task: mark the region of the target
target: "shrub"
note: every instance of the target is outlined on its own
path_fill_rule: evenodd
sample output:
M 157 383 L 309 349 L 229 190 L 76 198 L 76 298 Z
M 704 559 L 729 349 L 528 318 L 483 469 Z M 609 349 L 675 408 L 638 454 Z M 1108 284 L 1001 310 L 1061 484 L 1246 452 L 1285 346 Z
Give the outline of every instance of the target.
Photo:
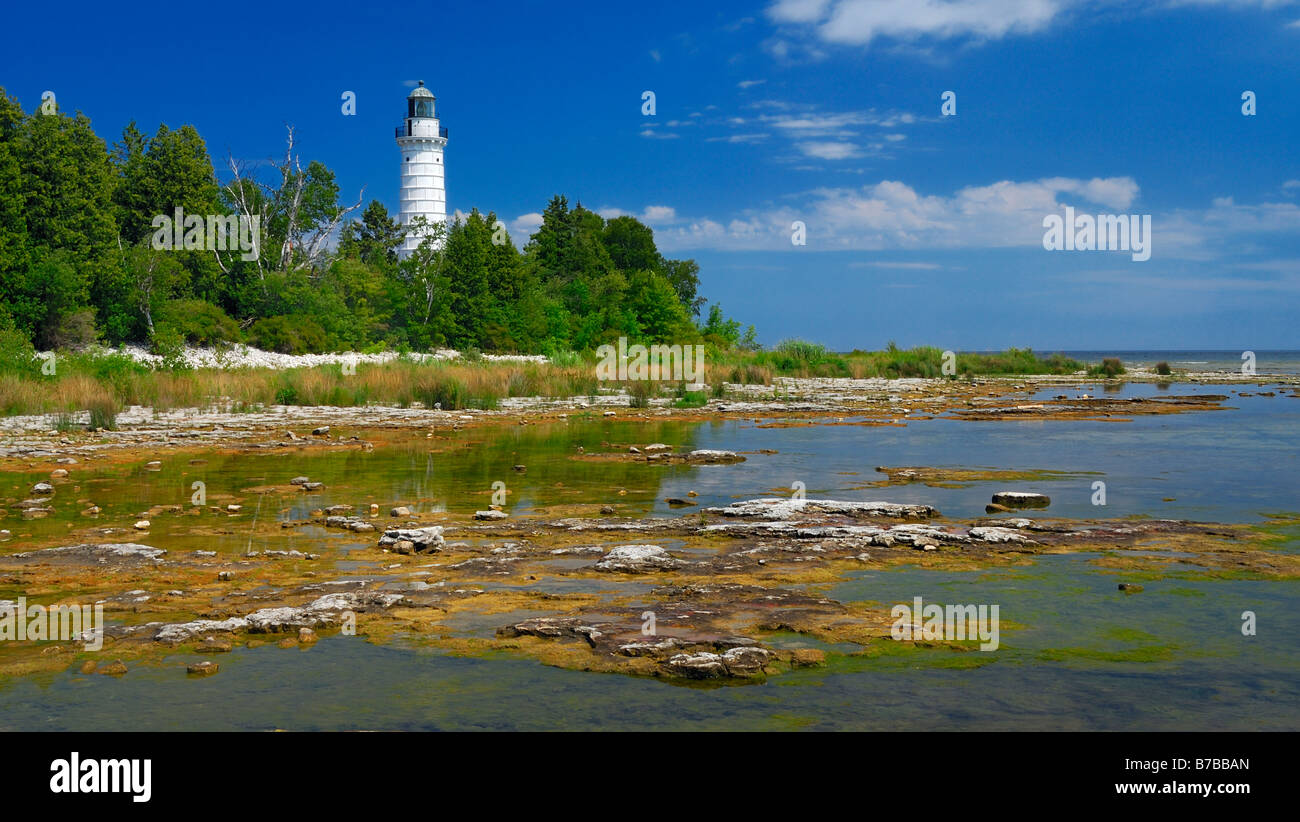
M 1172 371 L 1169 365 L 1166 361 L 1160 361 L 1155 366 L 1155 372 L 1160 375 L 1170 375 Z
M 679 385 L 676 392 L 677 399 L 673 407 L 682 408 L 698 408 L 707 405 L 708 399 L 708 393 L 704 391 L 693 391 L 687 390 L 684 383 Z
M 160 366 L 163 370 L 172 371 L 188 370 L 189 366 L 184 356 L 185 352 L 185 339 L 179 331 L 167 324 L 156 324 L 151 342 L 152 352 L 162 358 Z
M 175 331 L 183 341 L 196 345 L 209 346 L 220 342 L 237 341 L 241 338 L 238 324 L 218 306 L 199 299 L 186 299 L 166 301 L 156 313 L 155 326 L 166 325 Z
M 1089 376 L 1098 376 L 1113 377 L 1125 373 L 1125 370 L 1121 361 L 1117 358 L 1104 358 L 1101 364 L 1093 366 L 1088 369 Z
M 35 351 L 26 335 L 12 327 L 6 328 L 0 320 L 0 374 L 32 375 L 33 371 L 40 373 L 35 360 Z
M 67 349 L 80 350 L 85 348 L 96 340 L 98 335 L 94 324 L 94 312 L 88 308 L 72 312 L 60 318 L 54 328 L 47 332 L 47 338 L 52 348 L 62 350 Z
M 300 315 L 281 315 L 257 321 L 250 330 L 250 337 L 254 345 L 265 350 L 288 354 L 321 353 L 325 348 L 325 334 L 320 325 L 310 318 Z

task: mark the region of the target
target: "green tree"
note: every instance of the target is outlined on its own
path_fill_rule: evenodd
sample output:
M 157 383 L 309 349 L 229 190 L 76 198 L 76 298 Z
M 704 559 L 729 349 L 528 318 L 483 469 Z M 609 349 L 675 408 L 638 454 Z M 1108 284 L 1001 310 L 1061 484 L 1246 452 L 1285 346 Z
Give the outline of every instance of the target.
M 397 251 L 405 238 L 405 231 L 398 220 L 390 217 L 386 207 L 377 200 L 372 200 L 363 213 L 361 219 L 350 222 L 344 229 L 340 237 L 339 250 L 340 255 L 355 257 L 368 264 L 377 265 L 395 265 L 398 258 Z

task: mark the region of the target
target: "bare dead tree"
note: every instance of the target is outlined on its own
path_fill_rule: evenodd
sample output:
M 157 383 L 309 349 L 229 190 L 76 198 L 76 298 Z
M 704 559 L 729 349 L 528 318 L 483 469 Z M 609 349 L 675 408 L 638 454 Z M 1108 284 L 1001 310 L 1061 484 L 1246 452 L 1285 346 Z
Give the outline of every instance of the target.
M 304 225 L 303 206 L 310 175 L 301 168 L 301 156 L 295 152 L 296 138 L 293 126 L 287 126 L 286 150 L 282 161 L 274 166 L 280 174 L 278 188 L 254 179 L 248 173 L 248 165 L 231 157 L 228 162 L 233 179 L 226 189 L 241 218 L 247 220 L 257 216 L 263 229 L 274 219 L 283 216 L 284 234 L 274 270 L 287 271 L 319 269 L 327 253 L 327 243 L 351 213 L 360 208 L 364 200 L 364 186 L 353 205 L 329 209 L 325 219 L 315 219 Z M 259 278 L 264 279 L 269 266 L 260 253 L 257 262 Z M 229 269 L 218 254 L 218 261 L 224 272 L 229 273 Z M 254 191 L 262 194 L 254 204 Z
M 269 196 L 275 194 L 270 188 L 258 182 L 245 173 L 249 170 L 250 164 L 242 160 L 238 160 L 228 153 L 228 165 L 232 174 L 232 181 L 225 188 L 230 200 L 235 206 L 240 220 L 252 225 L 252 217 L 258 216 L 258 225 L 266 226 L 269 215 L 269 198 L 260 198 L 260 202 L 255 202 L 252 194 L 260 188 L 266 190 Z M 266 271 L 264 256 L 259 253 L 256 261 L 259 280 L 264 282 Z M 213 253 L 223 273 L 229 274 L 231 270 L 218 250 L 214 248 Z M 258 244 L 259 252 L 261 245 L 259 239 Z

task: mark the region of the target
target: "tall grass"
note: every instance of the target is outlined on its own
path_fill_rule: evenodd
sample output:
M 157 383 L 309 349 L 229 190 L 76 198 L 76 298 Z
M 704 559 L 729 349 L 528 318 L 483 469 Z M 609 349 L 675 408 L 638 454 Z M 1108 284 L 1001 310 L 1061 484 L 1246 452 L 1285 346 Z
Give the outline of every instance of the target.
M 149 406 L 157 410 L 218 405 L 244 409 L 274 405 L 359 407 L 374 403 L 383 405 L 440 407 L 444 410 L 496 408 L 503 397 L 569 397 L 597 395 L 599 385 L 593 365 L 556 366 L 551 364 L 440 361 L 426 364 L 400 359 L 381 364 L 357 364 L 354 373 L 345 373 L 339 364 L 277 371 L 262 369 L 155 371 L 115 355 L 101 358 L 60 359 L 56 375 L 41 375 L 38 363 L 22 372 L 0 372 L 0 412 L 6 415 L 67 413 L 101 409 L 103 422 L 110 422 L 122 408 L 134 405 Z
M 492 362 L 486 358 L 425 362 L 402 358 L 379 364 L 359 363 L 351 374 L 338 365 L 281 370 L 257 369 L 153 370 L 120 354 L 59 354 L 55 375 L 41 374 L 41 360 L 16 356 L 0 364 L 0 414 L 55 414 L 97 411 L 100 427 L 110 428 L 120 410 L 129 406 L 149 406 L 158 411 L 191 407 L 254 408 L 277 405 L 357 407 L 372 404 L 445 409 L 496 408 L 504 398 L 537 396 L 554 398 L 593 397 L 601 392 L 593 358 L 561 351 L 551 363 Z M 835 354 L 819 344 L 789 339 L 769 351 L 707 349 L 704 381 L 712 383 L 714 396 L 722 396 L 722 382 L 771 385 L 777 376 L 818 377 L 942 377 L 944 352 L 930 346 L 903 350 L 892 345 L 884 351 Z M 1057 354 L 1044 358 L 1027 349 L 1013 349 L 995 354 L 960 353 L 955 356 L 956 375 L 1005 374 L 1070 374 L 1086 366 Z M 643 407 L 668 384 L 634 380 L 626 385 L 635 406 Z
M 714 352 L 708 364 L 713 374 L 726 374 L 726 382 L 770 385 L 774 376 L 811 377 L 893 378 L 938 378 L 944 376 L 944 351 L 934 347 L 899 348 L 891 343 L 885 351 L 856 350 L 846 354 L 831 353 L 821 346 L 796 340 L 782 342 L 773 351 L 750 352 L 738 351 Z M 1086 365 L 1057 353 L 1044 358 L 1027 349 L 1011 349 L 996 353 L 954 353 L 954 376 L 998 375 L 1067 374 L 1085 370 Z

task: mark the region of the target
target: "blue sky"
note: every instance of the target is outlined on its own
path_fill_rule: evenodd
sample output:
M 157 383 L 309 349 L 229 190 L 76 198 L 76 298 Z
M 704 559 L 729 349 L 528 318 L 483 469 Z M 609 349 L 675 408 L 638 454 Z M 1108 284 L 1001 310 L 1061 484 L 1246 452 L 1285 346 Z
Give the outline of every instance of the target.
M 1292 0 L 1101 0 L 783 0 L 766 3 L 331 3 L 297 5 L 261 4 L 256 18 L 182 14 L 172 5 L 82 9 L 27 4 L 6 11 L 11 35 L 0 63 L 0 83 L 31 111 L 49 88 L 65 110 L 81 109 L 110 143 L 133 118 L 145 129 L 193 123 L 204 137 L 221 175 L 227 154 L 254 161 L 282 154 L 285 123 L 295 126 L 304 160 L 319 159 L 336 172 L 345 200 L 378 198 L 396 212 L 399 157 L 393 138 L 410 84 L 421 78 L 434 92 L 451 140 L 446 153 L 450 208 L 496 210 L 520 245 L 552 194 L 561 193 L 607 215 L 633 213 L 653 226 L 663 251 L 700 262 L 703 293 L 770 342 L 795 335 L 842 348 L 927 344 L 956 349 L 1300 348 L 1300 3 Z M 1044 250 L 1042 219 L 1068 205 L 1085 214 L 1152 214 L 1152 259 L 1135 263 L 1127 252 Z M 957 116 L 940 115 L 941 95 L 956 92 Z M 341 114 L 343 91 L 357 93 L 357 116 Z M 795 219 L 807 225 L 807 245 L 790 244 Z M 1241 94 L 1254 91 L 1258 114 L 1243 117 Z M 645 90 L 656 93 L 656 115 L 641 114 Z

